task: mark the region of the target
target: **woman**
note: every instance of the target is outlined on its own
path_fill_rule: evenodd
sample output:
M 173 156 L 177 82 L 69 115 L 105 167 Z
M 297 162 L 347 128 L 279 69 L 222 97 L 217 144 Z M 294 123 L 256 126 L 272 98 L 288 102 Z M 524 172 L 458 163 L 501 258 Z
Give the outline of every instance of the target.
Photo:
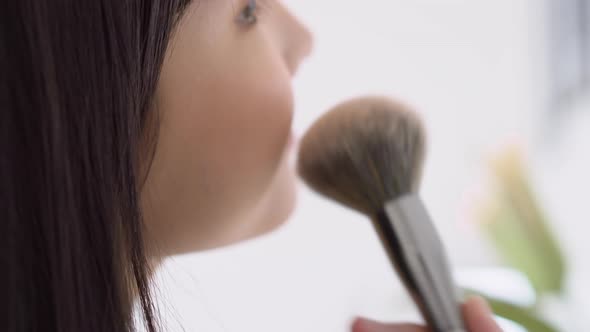
M 164 256 L 222 246 L 270 231 L 287 218 L 294 204 L 294 175 L 287 162 L 292 112 L 291 78 L 311 48 L 311 36 L 278 0 L 92 0 L 20 0 L 0 2 L 0 205 L 2 284 L 4 297 L 2 331 L 134 331 L 131 314 L 134 301 L 139 303 L 148 331 L 158 331 L 149 289 L 149 275 Z M 482 313 L 479 301 L 466 306 L 466 319 L 482 326 L 470 325 L 472 332 L 492 331 L 489 313 Z M 408 331 L 409 326 L 383 326 L 360 320 L 353 328 L 357 331 Z

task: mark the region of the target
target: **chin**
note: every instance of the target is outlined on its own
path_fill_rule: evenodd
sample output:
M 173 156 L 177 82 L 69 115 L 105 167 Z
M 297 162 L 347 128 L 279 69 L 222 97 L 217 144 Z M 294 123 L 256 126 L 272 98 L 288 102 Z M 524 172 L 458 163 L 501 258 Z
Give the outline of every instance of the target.
M 264 214 L 260 216 L 261 227 L 257 235 L 265 234 L 274 230 L 285 224 L 289 219 L 297 205 L 297 188 L 296 173 L 292 165 L 285 161 L 277 173 L 270 187 L 262 201 Z
M 206 249 L 211 249 L 223 247 L 236 244 L 269 234 L 284 225 L 289 219 L 296 206 L 297 200 L 297 179 L 295 170 L 287 158 L 284 158 L 265 191 L 263 192 L 258 201 L 254 206 L 236 220 L 236 223 L 231 226 L 231 229 L 226 229 L 223 236 L 213 243 L 208 245 Z

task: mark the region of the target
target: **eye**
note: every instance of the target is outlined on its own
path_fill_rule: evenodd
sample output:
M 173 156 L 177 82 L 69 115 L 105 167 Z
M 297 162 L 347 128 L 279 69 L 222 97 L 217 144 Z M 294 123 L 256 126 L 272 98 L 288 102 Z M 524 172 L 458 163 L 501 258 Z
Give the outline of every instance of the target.
M 248 1 L 244 8 L 242 9 L 237 18 L 237 22 L 245 26 L 250 26 L 255 24 L 258 20 L 258 12 L 259 8 L 256 0 L 248 0 Z

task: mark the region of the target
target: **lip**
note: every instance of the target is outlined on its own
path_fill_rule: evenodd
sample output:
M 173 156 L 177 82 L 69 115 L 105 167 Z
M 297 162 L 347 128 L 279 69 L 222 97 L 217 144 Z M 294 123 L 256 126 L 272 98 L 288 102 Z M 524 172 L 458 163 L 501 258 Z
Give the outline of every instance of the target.
M 296 168 L 299 139 L 297 135 L 293 132 L 291 132 L 289 136 L 288 140 L 285 146 L 285 153 L 287 160 L 288 163 L 292 169 Z
M 297 136 L 294 132 L 291 132 L 288 139 L 287 146 L 286 144 L 287 149 L 291 150 L 295 150 L 298 144 L 299 140 Z

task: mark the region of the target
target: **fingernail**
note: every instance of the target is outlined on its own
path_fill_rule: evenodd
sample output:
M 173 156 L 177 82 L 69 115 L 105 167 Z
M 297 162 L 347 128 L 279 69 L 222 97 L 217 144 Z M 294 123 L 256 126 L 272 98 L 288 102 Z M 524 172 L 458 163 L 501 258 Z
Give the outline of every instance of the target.
M 491 332 L 501 332 L 501 330 L 493 316 L 493 312 L 490 306 L 486 300 L 480 297 L 476 297 L 468 298 L 466 307 L 465 316 L 466 322 L 468 326 L 471 330 Z
M 374 331 L 376 330 L 382 326 L 381 324 L 375 321 L 369 319 L 363 318 L 358 318 L 353 322 L 352 329 L 355 332 Z
M 469 299 L 475 303 L 474 305 L 478 307 L 481 311 L 487 314 L 493 314 L 491 308 L 486 300 L 481 297 L 477 296 L 476 296 L 471 299 Z

